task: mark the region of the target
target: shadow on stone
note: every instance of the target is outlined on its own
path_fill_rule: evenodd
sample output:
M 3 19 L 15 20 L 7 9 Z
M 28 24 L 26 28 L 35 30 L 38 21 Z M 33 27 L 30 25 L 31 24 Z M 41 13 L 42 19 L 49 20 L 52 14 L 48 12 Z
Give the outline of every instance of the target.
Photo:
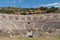
M 34 36 L 30 35 L 28 37 L 32 38 Z

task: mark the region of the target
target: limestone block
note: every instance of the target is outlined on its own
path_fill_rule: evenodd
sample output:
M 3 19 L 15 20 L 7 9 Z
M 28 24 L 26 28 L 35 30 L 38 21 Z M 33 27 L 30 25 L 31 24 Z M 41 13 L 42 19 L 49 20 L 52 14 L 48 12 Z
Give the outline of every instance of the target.
M 28 29 L 33 28 L 33 22 L 29 21 L 25 23 L 25 27 Z
M 42 16 L 42 15 L 38 18 L 40 22 L 41 21 L 45 21 L 46 17 L 47 16 Z
M 0 20 L 0 28 L 1 30 L 4 26 L 4 21 L 2 20 Z
M 60 29 L 60 22 L 56 22 L 53 27 L 56 29 Z
M 45 21 L 51 21 L 52 19 L 52 15 L 46 15 Z
M 5 19 L 6 19 L 6 16 L 5 15 L 1 15 L 2 18 Z
M 22 21 L 13 21 L 13 22 L 17 29 L 24 29 L 25 27 L 24 26 L 24 22 Z
M 12 18 L 13 20 L 13 16 L 8 16 L 10 21 Z
M 33 17 L 33 20 L 36 21 L 37 21 L 38 18 L 37 17 Z
M 38 28 L 39 29 L 40 28 L 41 30 L 41 26 L 42 28 L 44 24 L 45 23 L 41 22 L 37 21 L 39 22 L 35 22 L 34 28 Z
M 25 16 L 19 16 L 19 20 L 25 20 Z
M 17 16 L 16 15 L 15 20 L 19 20 L 19 17 Z
M 29 16 L 26 16 L 26 20 L 33 20 L 31 18 L 33 17 Z

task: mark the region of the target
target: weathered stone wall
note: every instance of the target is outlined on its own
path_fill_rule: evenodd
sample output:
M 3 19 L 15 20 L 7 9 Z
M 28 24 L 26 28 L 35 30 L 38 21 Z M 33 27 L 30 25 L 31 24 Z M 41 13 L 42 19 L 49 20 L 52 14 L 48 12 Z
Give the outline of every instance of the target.
M 21 15 L 7 14 L 0 14 L 0 35 L 3 36 L 12 36 L 10 35 L 14 36 L 18 35 L 19 36 L 32 36 L 36 37 L 45 36 L 60 36 L 60 13 L 56 14 L 58 13 L 54 14 L 46 14 L 32 15 Z

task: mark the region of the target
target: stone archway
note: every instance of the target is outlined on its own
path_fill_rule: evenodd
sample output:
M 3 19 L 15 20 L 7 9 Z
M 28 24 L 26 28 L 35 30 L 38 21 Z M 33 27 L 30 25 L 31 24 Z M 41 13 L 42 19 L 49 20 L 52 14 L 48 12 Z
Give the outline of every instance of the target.
M 25 31 L 27 32 L 27 37 L 33 37 L 33 31 L 29 30 Z

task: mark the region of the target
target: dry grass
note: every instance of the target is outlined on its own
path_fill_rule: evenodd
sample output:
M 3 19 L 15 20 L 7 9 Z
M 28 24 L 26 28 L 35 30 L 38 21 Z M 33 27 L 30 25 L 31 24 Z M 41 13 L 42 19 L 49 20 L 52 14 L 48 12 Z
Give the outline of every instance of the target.
M 46 37 L 34 38 L 28 38 L 16 37 L 0 37 L 0 40 L 60 40 L 60 38 L 56 37 Z

